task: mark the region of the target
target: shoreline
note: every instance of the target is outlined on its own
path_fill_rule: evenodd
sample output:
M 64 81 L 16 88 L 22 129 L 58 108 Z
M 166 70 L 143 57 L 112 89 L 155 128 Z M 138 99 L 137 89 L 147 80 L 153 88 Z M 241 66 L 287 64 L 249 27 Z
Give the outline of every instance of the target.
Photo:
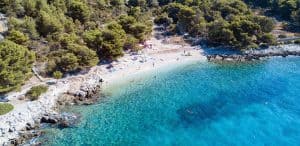
M 181 54 L 177 53 L 171 53 L 173 54 L 168 54 L 168 60 L 160 61 L 162 60 L 156 61 L 155 62 L 153 66 L 153 61 L 151 61 L 144 63 L 138 64 L 134 64 L 124 70 L 118 70 L 114 72 L 108 74 L 104 74 L 103 73 L 102 78 L 104 81 L 102 85 L 102 88 L 109 88 L 117 84 L 120 84 L 129 82 L 130 80 L 134 80 L 135 78 L 150 75 L 157 72 L 159 73 L 166 70 L 171 70 L 178 67 L 187 65 L 198 62 L 205 61 L 206 61 L 206 57 L 194 54 L 195 55 L 189 56 L 182 56 Z M 196 50 L 192 52 L 196 53 Z
M 20 91 L 16 92 L 12 92 L 8 94 L 9 103 L 14 105 L 14 110 L 7 114 L 0 116 L 0 145 L 9 145 L 13 142 L 18 144 L 18 139 L 19 141 L 23 133 L 29 132 L 32 135 L 35 130 L 39 127 L 42 118 L 46 115 L 59 115 L 59 107 L 68 104 L 74 104 L 74 99 L 78 98 L 80 100 L 87 100 L 92 99 L 92 101 L 87 104 L 93 103 L 95 98 L 91 97 L 93 94 L 97 93 L 99 88 L 104 90 L 112 87 L 116 85 L 126 83 L 139 77 L 145 76 L 145 75 L 163 71 L 191 64 L 198 62 L 207 61 L 207 56 L 203 55 L 204 50 L 199 47 L 200 46 L 194 47 L 188 44 L 163 43 L 163 40 L 159 40 L 153 37 L 147 42 L 153 45 L 153 47 L 146 48 L 137 54 L 131 54 L 127 53 L 116 61 L 109 64 L 99 65 L 91 68 L 87 73 L 70 76 L 57 80 L 51 79 L 47 79 L 43 82 L 39 82 L 34 84 L 29 85 L 28 83 L 24 85 Z M 50 83 L 50 82 L 56 82 L 52 85 L 49 85 L 49 90 L 36 101 L 18 100 L 33 86 Z M 23 138 L 20 142 L 24 142 Z M 37 128 L 32 128 L 30 127 L 37 127 Z
M 22 91 L 13 92 L 9 93 L 7 97 L 12 105 L 14 105 L 14 110 L 9 113 L 0 116 L 0 145 L 18 145 L 22 133 L 29 132 L 32 134 L 32 129 L 27 127 L 35 127 L 40 124 L 41 118 L 46 115 L 57 114 L 59 113 L 58 107 L 60 101 L 65 103 L 71 101 L 65 97 L 62 96 L 66 95 L 70 95 L 76 96 L 85 98 L 96 91 L 100 86 L 100 89 L 109 87 L 110 86 L 121 81 L 125 81 L 138 75 L 145 73 L 172 67 L 180 66 L 186 64 L 199 61 L 205 61 L 206 57 L 202 55 L 200 50 L 197 50 L 193 47 L 187 44 L 182 45 L 166 44 L 162 43 L 162 40 L 158 40 L 153 37 L 149 41 L 149 43 L 153 43 L 153 47 L 144 49 L 141 54 L 134 55 L 126 54 L 117 61 L 110 64 L 96 66 L 90 69 L 88 73 L 71 76 L 57 80 L 49 80 L 29 86 L 28 84 L 24 84 Z M 44 84 L 55 81 L 55 85 L 49 85 L 49 89 L 45 94 L 41 95 L 39 99 L 35 101 L 19 100 L 32 86 Z M 23 138 L 20 142 L 24 142 Z

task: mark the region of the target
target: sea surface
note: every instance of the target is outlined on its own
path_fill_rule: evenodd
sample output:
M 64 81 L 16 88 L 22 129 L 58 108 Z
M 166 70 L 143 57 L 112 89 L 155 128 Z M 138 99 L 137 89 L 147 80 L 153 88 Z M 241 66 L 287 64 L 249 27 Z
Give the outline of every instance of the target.
M 213 63 L 203 62 L 182 66 L 168 71 L 156 72 L 136 80 L 109 88 L 104 91 L 106 97 L 96 104 L 89 106 L 74 106 L 64 110 L 81 114 L 81 120 L 75 127 L 62 129 L 52 128 L 45 129 L 46 134 L 38 139 L 45 146 L 92 146 L 96 145 L 111 146 L 192 146 L 196 145 L 207 146 L 247 146 L 251 145 L 260 146 L 300 146 L 300 57 L 289 57 L 287 58 L 274 58 L 262 61 L 243 63 Z

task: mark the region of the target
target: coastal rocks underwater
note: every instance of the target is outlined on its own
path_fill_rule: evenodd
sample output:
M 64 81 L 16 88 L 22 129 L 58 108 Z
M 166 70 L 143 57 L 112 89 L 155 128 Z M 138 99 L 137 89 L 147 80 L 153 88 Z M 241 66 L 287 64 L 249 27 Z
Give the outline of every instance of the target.
M 300 57 L 289 57 L 285 58 L 275 58 L 250 62 L 239 63 L 235 62 L 229 63 L 221 63 L 205 62 L 188 65 L 164 73 L 158 72 L 141 80 L 133 80 L 125 85 L 120 85 L 102 92 L 107 96 L 96 104 L 88 106 L 71 106 L 64 111 L 81 114 L 80 122 L 69 128 L 44 128 L 44 135 L 35 140 L 43 145 L 57 145 L 61 146 L 74 145 L 299 145 L 300 131 L 300 110 L 299 106 L 300 78 Z

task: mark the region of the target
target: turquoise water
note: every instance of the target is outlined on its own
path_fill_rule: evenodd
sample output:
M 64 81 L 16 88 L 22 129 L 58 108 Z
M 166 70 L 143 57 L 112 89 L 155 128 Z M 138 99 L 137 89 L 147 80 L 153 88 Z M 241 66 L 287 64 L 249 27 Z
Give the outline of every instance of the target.
M 46 134 L 38 140 L 45 145 L 65 146 L 70 145 L 126 145 L 153 146 L 168 145 L 177 146 L 202 145 L 206 146 L 219 145 L 241 146 L 250 145 L 282 145 L 287 146 L 300 145 L 300 58 L 278 58 L 250 63 L 232 64 L 197 63 L 178 68 L 170 72 L 156 73 L 142 80 L 131 82 L 126 85 L 120 85 L 105 92 L 107 96 L 100 103 L 90 106 L 76 106 L 67 110 L 82 114 L 81 122 L 73 128 L 61 129 L 46 129 Z

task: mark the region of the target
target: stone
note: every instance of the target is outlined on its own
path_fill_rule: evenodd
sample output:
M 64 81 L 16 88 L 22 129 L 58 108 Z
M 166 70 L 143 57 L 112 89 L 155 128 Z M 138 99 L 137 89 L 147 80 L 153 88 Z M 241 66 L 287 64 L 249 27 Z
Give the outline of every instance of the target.
M 56 124 L 58 122 L 57 118 L 48 116 L 45 116 L 41 118 L 41 123 L 45 123 Z
M 8 132 L 13 132 L 13 130 L 14 129 L 10 128 L 9 127 Z

